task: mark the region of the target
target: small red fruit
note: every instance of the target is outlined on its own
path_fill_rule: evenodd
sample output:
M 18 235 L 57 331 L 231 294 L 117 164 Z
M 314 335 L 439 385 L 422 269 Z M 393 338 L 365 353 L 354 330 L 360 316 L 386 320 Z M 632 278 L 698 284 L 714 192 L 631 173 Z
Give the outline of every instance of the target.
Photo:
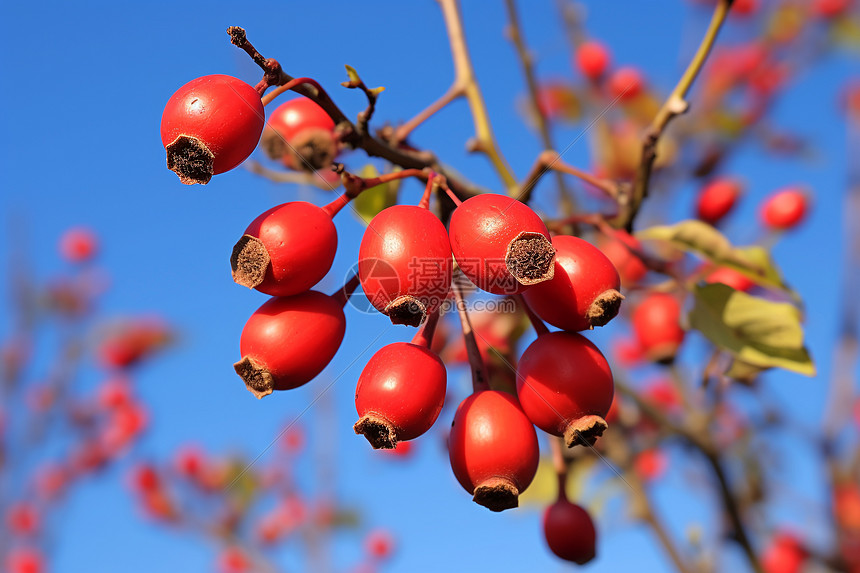
M 77 263 L 88 261 L 92 259 L 96 254 L 98 250 L 98 240 L 96 234 L 90 229 L 83 227 L 76 227 L 68 230 L 61 236 L 59 244 L 59 249 L 63 258 L 70 262 Z
M 253 564 L 249 557 L 240 549 L 235 547 L 229 547 L 222 552 L 218 557 L 217 570 L 221 573 L 248 573 L 252 570 Z
M 271 159 L 280 160 L 287 166 L 295 170 L 311 171 L 324 169 L 329 166 L 337 155 L 337 145 L 334 133 L 335 123 L 323 108 L 307 97 L 300 97 L 281 104 L 270 116 L 262 135 L 261 147 Z
M 759 0 L 735 0 L 731 8 L 731 13 L 740 16 L 748 16 L 754 14 L 759 8 Z
M 465 201 L 455 209 L 451 217 L 449 230 L 453 254 L 462 272 L 479 288 L 495 294 L 515 294 L 523 292 L 529 286 L 553 278 L 555 252 L 545 225 L 538 215 L 526 205 L 512 198 L 496 194 L 480 194 Z
M 807 558 L 807 552 L 800 541 L 793 534 L 782 532 L 784 533 L 777 533 L 771 540 L 769 545 L 766 549 L 762 558 L 762 565 L 765 573 L 798 573 L 802 570 L 803 565 Z
M 592 81 L 598 80 L 606 71 L 609 66 L 610 58 L 607 48 L 601 43 L 594 41 L 588 41 L 579 46 L 575 55 L 575 59 L 577 67 L 581 74 Z
M 538 440 L 533 425 L 525 415 L 514 397 L 507 393 L 496 391 L 482 391 L 471 395 L 460 404 L 455 415 L 448 441 L 450 462 L 454 473 L 461 485 L 474 496 L 473 501 L 494 511 L 500 511 L 518 506 L 518 497 L 528 486 L 536 474 L 539 458 Z
M 644 81 L 641 72 L 637 69 L 633 67 L 622 67 L 615 71 L 609 78 L 607 87 L 610 95 L 613 99 L 617 99 L 621 101 L 629 101 L 634 99 L 642 93 L 644 86 Z
M 581 331 L 604 325 L 617 315 L 624 297 L 620 294 L 620 277 L 614 265 L 600 250 L 586 241 L 573 236 L 557 235 L 551 241 L 557 252 L 553 279 L 531 286 L 523 295 L 531 309 L 543 320 L 561 329 L 571 331 Z
M 629 287 L 637 283 L 647 275 L 648 269 L 641 259 L 631 252 L 631 248 L 638 251 L 642 251 L 642 246 L 638 239 L 624 231 L 616 231 L 615 236 L 607 241 L 600 244 L 600 249 L 615 266 L 621 279 L 621 284 Z
M 765 225 L 776 230 L 787 230 L 795 227 L 803 220 L 807 213 L 809 205 L 807 195 L 800 190 L 789 188 L 777 192 L 771 195 L 763 202 L 760 213 L 761 218 Z
M 427 348 L 418 344 L 399 342 L 385 346 L 373 355 L 359 377 L 355 395 L 355 403 L 359 419 L 354 426 L 355 434 L 363 434 L 374 449 L 393 449 L 399 441 L 411 440 L 425 433 L 435 422 L 443 406 L 446 392 L 447 375 L 445 367 L 437 355 Z
M 345 331 L 345 319 L 342 308 L 343 304 L 336 298 L 313 290 L 290 297 L 274 297 L 260 307 L 247 321 L 241 335 L 240 346 L 242 359 L 233 366 L 250 391 L 258 398 L 271 394 L 273 390 L 285 390 L 298 387 L 310 381 L 324 369 L 335 355 L 342 341 Z
M 590 516 L 586 510 L 576 504 L 572 503 L 563 496 L 547 508 L 543 516 L 543 529 L 545 538 L 549 547 L 554 554 L 562 559 L 582 565 L 592 560 L 596 555 L 596 532 L 594 524 Z
M 207 462 L 205 454 L 199 447 L 190 445 L 183 447 L 177 451 L 174 461 L 174 465 L 178 473 L 189 479 L 197 479 L 206 471 Z
M 10 530 L 15 533 L 22 535 L 30 535 L 34 533 L 38 530 L 40 521 L 39 515 L 34 507 L 27 503 L 22 502 L 14 504 L 8 509 L 7 518 L 7 523 Z
M 742 186 L 737 180 L 726 178 L 721 178 L 708 183 L 701 191 L 697 200 L 697 217 L 701 220 L 716 225 L 730 212 L 735 205 L 742 192 Z
M 208 75 L 193 80 L 177 90 L 168 101 L 162 116 L 161 129 L 161 138 L 167 152 L 167 164 L 169 169 L 173 170 L 184 184 L 207 184 L 213 175 L 231 170 L 243 161 L 252 153 L 260 138 L 265 122 L 264 110 L 259 93 L 251 86 L 236 78 L 225 75 Z
M 385 530 L 377 529 L 368 534 L 364 541 L 365 548 L 368 554 L 375 559 L 380 560 L 384 560 L 390 558 L 394 550 L 394 540 L 392 534 Z
M 103 382 L 98 391 L 97 398 L 99 406 L 107 410 L 112 410 L 130 405 L 132 401 L 132 396 L 131 387 L 129 381 L 123 377 L 118 376 L 110 378 Z
M 665 453 L 656 448 L 641 451 L 634 459 L 634 470 L 642 480 L 648 481 L 652 481 L 659 478 L 666 471 L 667 461 Z
M 612 404 L 614 392 L 613 377 L 608 363 L 598 348 L 582 335 L 568 332 L 551 332 L 539 336 L 524 352 L 517 366 L 517 392 L 522 409 L 532 423 L 545 432 L 558 436 L 563 436 L 568 447 L 581 443 L 592 444 L 607 427 L 605 419 Z
M 851 0 L 813 0 L 812 7 L 812 13 L 818 17 L 830 19 L 840 16 L 846 12 L 850 6 Z
M 755 282 L 743 274 L 729 267 L 720 267 L 708 274 L 704 281 L 709 284 L 720 283 L 727 285 L 738 291 L 746 292 L 755 286 Z
M 261 214 L 246 229 L 243 236 L 235 245 L 231 257 L 232 274 L 234 282 L 273 296 L 290 296 L 306 291 L 319 282 L 330 269 L 335 256 L 338 242 L 336 229 L 332 219 L 332 205 L 322 208 L 303 201 L 294 201 L 277 206 Z
M 359 251 L 358 271 L 364 293 L 376 309 L 388 316 L 393 324 L 420 325 L 428 315 L 439 308 L 449 293 L 453 269 L 451 247 L 445 227 L 430 210 L 417 206 L 397 205 L 385 209 L 373 218 L 363 236 Z
M 45 569 L 42 554 L 33 549 L 25 548 L 14 548 L 9 551 L 6 560 L 6 568 L 9 573 L 43 573 Z
M 664 293 L 655 293 L 650 295 L 637 306 L 632 315 L 632 323 L 634 331 L 639 343 L 649 360 L 660 362 L 669 362 L 673 359 L 684 338 L 685 333 L 680 324 L 681 306 L 679 302 L 674 296 Z
M 131 488 L 139 494 L 151 493 L 161 489 L 162 481 L 157 469 L 152 465 L 147 463 L 143 463 L 132 469 L 130 477 Z

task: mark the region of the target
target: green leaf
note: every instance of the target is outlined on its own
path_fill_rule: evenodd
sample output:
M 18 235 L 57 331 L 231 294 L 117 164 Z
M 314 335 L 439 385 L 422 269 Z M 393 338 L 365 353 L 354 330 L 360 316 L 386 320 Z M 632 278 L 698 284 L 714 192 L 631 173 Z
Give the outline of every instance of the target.
M 548 457 L 542 457 L 539 463 L 538 470 L 529 487 L 518 497 L 521 507 L 532 506 L 538 506 L 543 507 L 552 503 L 557 499 L 558 491 L 558 481 L 552 460 Z M 569 464 L 566 486 L 566 493 L 570 499 L 578 499 L 582 497 L 585 489 L 587 480 L 595 463 L 595 459 L 582 457 Z
M 734 247 L 729 240 L 711 225 L 698 220 L 686 220 L 673 225 L 651 227 L 636 233 L 637 238 L 647 240 L 659 240 L 668 242 L 680 250 L 698 255 L 716 265 L 732 268 L 743 274 L 760 285 L 793 292 L 785 283 L 766 250 L 759 246 Z
M 362 82 L 356 70 L 352 67 L 346 64 L 345 66 L 348 76 L 351 83 L 358 84 Z
M 800 322 L 800 311 L 791 304 L 775 302 L 745 294 L 723 284 L 708 284 L 694 289 L 694 305 L 689 315 L 690 325 L 704 334 L 712 343 L 730 352 L 741 361 L 760 368 L 777 367 L 813 377 L 817 371 L 804 344 L 804 335 Z
M 352 201 L 353 211 L 366 226 L 380 211 L 396 203 L 399 181 L 394 181 L 380 185 L 364 190 Z M 367 164 L 358 174 L 363 178 L 371 178 L 379 176 L 379 171 L 371 164 Z

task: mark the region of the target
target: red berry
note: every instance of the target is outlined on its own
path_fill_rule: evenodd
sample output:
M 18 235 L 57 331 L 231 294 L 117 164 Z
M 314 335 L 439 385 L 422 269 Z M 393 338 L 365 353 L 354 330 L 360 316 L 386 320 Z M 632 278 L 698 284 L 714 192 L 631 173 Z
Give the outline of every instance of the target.
M 252 570 L 253 564 L 249 557 L 240 549 L 235 547 L 229 547 L 222 552 L 218 557 L 217 570 L 221 573 L 248 573 Z
M 592 519 L 586 510 L 562 498 L 546 508 L 543 517 L 543 529 L 545 538 L 549 547 L 554 554 L 562 559 L 582 565 L 592 560 L 596 554 L 596 532 Z
M 634 458 L 634 471 L 638 474 L 640 478 L 646 481 L 651 481 L 659 478 L 665 471 L 667 464 L 666 455 L 659 449 L 653 448 L 641 452 Z
M 287 296 L 301 293 L 311 288 L 323 278 L 330 269 L 335 256 L 338 242 L 336 229 L 328 210 L 303 201 L 295 201 L 276 206 L 257 217 L 246 229 L 243 236 L 234 246 L 231 258 L 233 281 L 272 296 Z
M 738 291 L 744 292 L 748 291 L 755 286 L 755 282 L 743 274 L 729 267 L 720 267 L 708 274 L 704 281 L 709 284 L 720 283 L 730 286 Z
M 132 402 L 131 387 L 127 379 L 120 377 L 113 377 L 103 382 L 98 391 L 97 399 L 100 406 L 105 409 L 111 410 L 127 406 Z
M 607 241 L 603 242 L 600 246 L 601 251 L 606 255 L 616 268 L 619 274 L 622 285 L 631 286 L 637 283 L 644 278 L 648 271 L 641 259 L 631 252 L 630 247 L 640 252 L 643 246 L 636 238 L 624 231 L 616 231 L 615 236 Z
M 631 318 L 634 331 L 639 343 L 649 360 L 661 362 L 671 361 L 674 357 L 684 338 L 685 333 L 680 324 L 681 306 L 679 302 L 674 296 L 664 293 L 655 293 L 650 295 L 636 307 Z
M 14 548 L 9 551 L 6 560 L 6 568 L 9 573 L 41 573 L 45 570 L 42 554 L 33 549 L 23 548 Z
M 579 46 L 576 52 L 575 57 L 577 67 L 581 74 L 592 81 L 598 80 L 606 71 L 609 66 L 610 58 L 607 48 L 601 43 L 594 41 L 588 41 Z
M 383 347 L 369 360 L 359 378 L 355 394 L 355 402 L 359 420 L 354 426 L 355 434 L 363 434 L 374 448 L 392 449 L 400 441 L 411 440 L 425 433 L 435 422 L 443 406 L 446 392 L 447 373 L 444 365 L 437 355 L 427 348 L 417 344 L 398 342 Z
M 323 169 L 331 164 L 337 154 L 337 146 L 334 134 L 335 124 L 329 115 L 317 104 L 308 98 L 300 97 L 281 104 L 270 116 L 262 135 L 261 146 L 270 158 L 279 160 L 292 169 L 309 171 Z
M 96 234 L 90 229 L 83 227 L 76 227 L 68 230 L 61 236 L 59 244 L 59 249 L 63 258 L 70 262 L 76 263 L 88 261 L 94 257 L 98 250 L 98 240 Z
M 518 496 L 529 486 L 538 468 L 539 452 L 537 438 L 533 425 L 525 415 L 514 397 L 507 393 L 496 391 L 480 391 L 465 399 L 459 406 L 455 415 L 448 441 L 450 462 L 454 473 L 461 485 L 470 493 L 474 495 L 473 500 L 493 511 L 500 511 L 518 506 Z
M 38 470 L 35 479 L 36 490 L 40 498 L 47 501 L 53 500 L 60 496 L 68 482 L 68 472 L 63 468 L 57 465 L 50 464 L 44 466 Z
M 520 294 L 529 286 L 552 278 L 554 270 L 554 249 L 545 225 L 538 215 L 526 205 L 512 198 L 496 194 L 480 194 L 469 199 L 456 208 L 451 217 L 449 228 L 452 251 L 462 272 L 479 288 L 495 294 Z
M 804 219 L 808 210 L 808 199 L 805 193 L 796 189 L 789 188 L 777 192 L 769 196 L 762 205 L 760 215 L 764 224 L 772 229 L 783 230 L 794 228 Z
M 385 209 L 373 218 L 363 236 L 359 251 L 358 273 L 364 293 L 376 309 L 388 316 L 393 324 L 405 324 L 418 327 L 426 316 L 439 308 L 449 292 L 453 269 L 451 247 L 445 227 L 434 214 L 425 208 L 407 205 L 397 205 Z
M 227 75 L 208 75 L 193 80 L 177 90 L 168 101 L 162 116 L 161 137 L 167 153 L 168 168 L 176 172 L 181 182 L 187 184 L 208 183 L 212 176 L 233 169 L 251 154 L 259 141 L 265 122 L 264 110 L 259 94 L 253 87 L 238 79 Z
M 623 297 L 620 293 L 620 277 L 614 265 L 600 250 L 586 241 L 573 236 L 557 235 L 551 241 L 557 252 L 553 279 L 531 286 L 523 295 L 531 309 L 543 320 L 563 330 L 580 331 L 604 325 L 617 315 Z
M 394 548 L 394 540 L 391 534 L 387 530 L 377 529 L 368 534 L 364 541 L 365 548 L 370 556 L 378 560 L 382 560 L 390 558 Z
M 759 7 L 759 0 L 735 0 L 731 9 L 733 14 L 741 16 L 747 16 L 756 12 Z
M 827 18 L 834 18 L 839 16 L 846 12 L 850 6 L 851 0 L 813 0 L 812 7 L 812 13 L 818 17 Z
M 607 427 L 605 420 L 612 403 L 614 392 L 613 377 L 608 363 L 598 348 L 582 335 L 568 332 L 552 332 L 539 336 L 524 352 L 517 366 L 517 392 L 522 409 L 531 421 L 542 430 L 555 436 L 564 436 L 568 448 L 583 442 L 591 444 Z
M 762 557 L 762 565 L 765 573 L 799 573 L 807 557 L 807 553 L 800 541 L 792 534 L 784 533 L 777 533 L 771 540 Z
M 22 502 L 14 504 L 8 509 L 7 518 L 7 522 L 9 529 L 15 533 L 22 535 L 29 535 L 35 533 L 39 526 L 39 515 L 34 507 L 27 503 Z
M 130 478 L 132 489 L 139 493 L 149 493 L 160 489 L 162 484 L 160 476 L 156 468 L 152 465 L 147 463 L 143 463 L 132 469 Z
M 205 471 L 207 464 L 206 457 L 203 451 L 197 446 L 185 446 L 176 453 L 174 464 L 177 471 L 182 475 L 190 479 L 195 479 L 201 476 Z
M 306 437 L 303 428 L 299 426 L 293 426 L 286 431 L 281 441 L 283 447 L 289 454 L 296 454 L 300 452 L 304 449 L 306 442 Z
M 117 453 L 130 444 L 146 428 L 148 421 L 147 411 L 139 404 L 131 403 L 131 404 L 115 409 L 110 416 L 101 438 L 105 451 L 109 453 Z
M 607 87 L 610 95 L 613 99 L 618 99 L 622 101 L 629 101 L 637 97 L 643 92 L 644 82 L 641 72 L 637 69 L 633 67 L 622 67 L 615 71 L 609 78 Z
M 733 208 L 742 192 L 741 184 L 735 180 L 727 178 L 721 178 L 711 182 L 702 189 L 697 200 L 697 215 L 699 219 L 714 225 L 720 222 Z
M 241 335 L 240 346 L 242 359 L 233 366 L 253 394 L 259 398 L 269 394 L 274 390 L 285 390 L 298 387 L 310 381 L 324 369 L 335 355 L 342 341 L 345 331 L 345 320 L 341 302 L 332 297 L 312 290 L 292 297 L 274 297 L 260 307 L 247 321 Z

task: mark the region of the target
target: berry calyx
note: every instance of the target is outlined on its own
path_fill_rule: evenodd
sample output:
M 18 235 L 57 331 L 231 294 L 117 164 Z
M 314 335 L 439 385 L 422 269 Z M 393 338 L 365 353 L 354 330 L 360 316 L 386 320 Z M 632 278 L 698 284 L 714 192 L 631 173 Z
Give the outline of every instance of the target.
M 427 315 L 436 311 L 448 295 L 452 278 L 453 268 L 449 238 L 444 226 L 434 214 L 424 207 L 406 205 L 396 205 L 383 210 L 373 218 L 363 236 L 359 251 L 358 271 L 363 291 L 373 306 L 388 317 L 393 324 L 420 325 Z
M 579 46 L 576 52 L 575 57 L 576 64 L 578 69 L 583 76 L 593 81 L 600 79 L 605 73 L 609 66 L 610 58 L 608 50 L 602 43 L 595 41 L 588 41 Z
M 300 97 L 281 104 L 270 116 L 262 135 L 261 147 L 270 158 L 282 161 L 286 166 L 296 170 L 312 171 L 325 169 L 332 163 L 337 154 L 337 144 L 334 132 L 335 124 L 331 118 L 318 104 L 306 97 Z
M 184 184 L 207 184 L 213 175 L 231 170 L 247 158 L 254 150 L 260 138 L 265 122 L 264 110 L 259 94 L 252 86 L 236 78 L 225 75 L 209 75 L 192 80 L 177 90 L 168 101 L 162 116 L 161 129 L 161 138 L 167 153 L 167 166 L 176 173 Z
M 552 238 L 552 244 L 556 251 L 554 278 L 532 286 L 522 294 L 532 310 L 543 320 L 563 330 L 576 331 L 591 329 L 596 326 L 603 326 L 618 314 L 623 297 L 620 292 L 620 276 L 612 262 L 598 249 L 586 241 L 572 236 L 558 235 Z
M 555 251 L 545 225 L 538 215 L 525 204 L 506 196 L 495 194 L 481 194 L 468 199 L 455 209 L 451 217 L 449 228 L 452 252 L 461 270 L 474 284 L 483 290 L 496 294 L 519 294 L 530 286 L 551 279 L 554 274 Z
M 771 195 L 763 202 L 760 213 L 761 218 L 765 225 L 774 230 L 786 230 L 796 227 L 805 217 L 809 207 L 807 195 L 798 189 L 789 188 L 777 192 Z
M 443 406 L 446 392 L 447 376 L 445 366 L 437 355 L 425 345 L 420 343 L 426 330 L 435 328 L 435 321 L 438 317 L 438 311 L 428 319 L 423 330 L 412 343 L 397 342 L 383 347 L 373 355 L 360 375 L 355 394 L 355 403 L 359 419 L 354 426 L 355 433 L 364 435 L 374 449 L 394 449 L 400 441 L 411 440 L 425 433 L 435 422 Z
M 726 178 L 720 178 L 711 182 L 702 189 L 697 199 L 696 209 L 698 218 L 712 225 L 718 224 L 733 208 L 742 193 L 742 186 L 737 180 Z
M 605 419 L 611 407 L 614 393 L 613 377 L 608 363 L 598 348 L 582 335 L 569 332 L 552 332 L 540 335 L 524 352 L 517 366 L 517 392 L 521 407 L 529 420 L 542 430 L 550 434 L 563 437 L 568 448 L 580 444 L 593 444 L 608 426 Z
M 547 544 L 552 552 L 562 559 L 582 565 L 592 560 L 596 555 L 596 532 L 594 524 L 590 516 L 586 510 L 561 496 L 556 502 L 546 508 L 543 517 L 543 530 Z
M 277 206 L 261 214 L 250 224 L 234 247 L 231 257 L 232 276 L 236 283 L 273 296 L 286 296 L 298 294 L 309 289 L 321 280 L 330 269 L 337 250 L 337 233 L 329 207 L 321 208 L 305 201 L 294 201 Z
M 650 295 L 633 311 L 632 322 L 633 329 L 640 346 L 649 360 L 664 363 L 668 363 L 673 360 L 686 334 L 680 324 L 681 306 L 677 298 L 667 293 L 655 293 Z
M 533 425 L 525 415 L 514 397 L 504 392 L 486 390 L 471 395 L 459 405 L 453 421 L 448 444 L 451 467 L 460 484 L 473 496 L 473 501 L 496 512 L 517 507 L 519 494 L 527 488 L 536 474 L 539 458 L 538 442 Z
M 274 297 L 265 303 L 247 320 L 241 336 L 240 345 L 242 360 L 234 364 L 234 368 L 249 389 L 258 399 L 275 391 L 295 388 L 305 384 L 317 376 L 329 363 L 339 348 L 345 332 L 345 319 L 342 308 L 343 301 L 316 291 L 309 291 L 304 293 L 288 297 Z

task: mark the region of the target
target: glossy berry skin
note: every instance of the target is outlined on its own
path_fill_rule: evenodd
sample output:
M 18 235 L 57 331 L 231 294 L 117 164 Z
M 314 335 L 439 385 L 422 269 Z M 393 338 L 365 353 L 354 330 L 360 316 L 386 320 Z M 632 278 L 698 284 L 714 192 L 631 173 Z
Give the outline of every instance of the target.
M 435 422 L 443 406 L 446 392 L 447 373 L 444 365 L 437 355 L 426 347 L 412 343 L 398 342 L 383 347 L 372 356 L 359 377 L 355 395 L 356 410 L 360 418 L 354 428 L 357 433 L 363 433 L 374 448 L 392 449 L 400 441 L 413 439 L 425 433 Z
M 246 159 L 254 150 L 260 138 L 265 122 L 265 116 L 259 93 L 250 85 L 236 78 L 225 75 L 208 75 L 193 80 L 177 90 L 168 101 L 162 116 L 161 129 L 162 142 L 168 152 L 168 167 L 176 171 L 183 183 L 207 183 L 212 175 L 229 171 Z M 192 139 L 204 147 L 188 146 Z
M 605 419 L 612 404 L 614 392 L 613 376 L 608 363 L 599 349 L 584 336 L 569 332 L 550 332 L 539 336 L 524 352 L 517 366 L 517 392 L 522 409 L 535 426 L 552 435 L 563 436 L 568 447 L 585 442 L 592 443 L 601 435 L 607 426 Z
M 461 270 L 474 284 L 483 290 L 496 294 L 517 294 L 523 292 L 531 285 L 552 278 L 554 254 L 547 228 L 538 215 L 526 205 L 510 197 L 488 193 L 475 196 L 463 202 L 452 214 L 449 226 L 451 248 Z M 540 260 L 537 266 L 527 269 L 519 258 L 528 259 L 526 252 L 540 254 Z
M 517 507 L 519 494 L 527 488 L 536 474 L 539 458 L 538 441 L 533 425 L 525 415 L 514 397 L 504 392 L 486 390 L 474 393 L 460 404 L 455 415 L 448 441 L 450 463 L 454 473 L 460 483 L 473 497 L 474 501 L 495 511 Z
M 644 81 L 641 73 L 638 69 L 631 67 L 622 67 L 613 72 L 608 81 L 607 86 L 610 97 L 623 101 L 630 101 L 638 97 L 642 93 L 644 86 Z
M 684 338 L 685 333 L 680 324 L 681 306 L 679 302 L 674 296 L 664 293 L 655 293 L 650 295 L 637 306 L 632 315 L 632 324 L 635 335 L 647 357 L 652 361 L 663 362 L 670 362 L 674 357 Z
M 318 375 L 329 363 L 339 348 L 345 332 L 345 319 L 341 303 L 333 297 L 314 291 L 308 291 L 291 297 L 274 297 L 262 305 L 247 321 L 241 335 L 240 346 L 242 360 L 234 365 L 237 372 L 245 381 L 250 391 L 260 398 L 276 390 L 286 390 L 304 385 Z
M 596 555 L 596 531 L 592 519 L 586 510 L 562 497 L 546 508 L 542 520 L 545 539 L 551 551 L 559 558 L 582 565 L 592 560 Z
M 297 170 L 320 169 L 331 163 L 337 152 L 334 135 L 335 123 L 331 118 L 318 104 L 306 97 L 300 97 L 281 104 L 271 115 L 264 130 L 262 141 L 263 148 L 272 159 L 282 160 L 287 166 Z
M 231 260 L 234 281 L 272 296 L 290 296 L 306 291 L 319 282 L 330 269 L 336 253 L 338 241 L 337 232 L 330 213 L 324 209 L 303 201 L 294 201 L 277 206 L 261 214 L 246 229 L 243 236 L 234 248 Z
M 721 178 L 711 182 L 702 189 L 697 199 L 696 210 L 698 219 L 714 225 L 718 224 L 733 208 L 742 193 L 742 187 L 738 181 L 727 178 Z
M 601 43 L 594 41 L 588 41 L 579 46 L 575 55 L 575 59 L 577 68 L 583 76 L 593 81 L 597 80 L 605 74 L 610 62 L 610 57 L 607 48 Z
M 273 129 L 287 141 L 293 141 L 304 129 L 320 129 L 333 132 L 335 124 L 331 118 L 318 104 L 306 97 L 300 97 L 281 104 L 271 115 L 267 123 L 267 129 Z
M 380 212 L 370 223 L 361 241 L 359 252 L 358 272 L 363 290 L 368 299 L 375 308 L 388 316 L 394 324 L 419 325 L 427 315 L 438 309 L 448 294 L 452 278 L 453 266 L 450 243 L 444 226 L 434 214 L 427 209 L 408 205 L 395 205 Z
M 761 219 L 767 227 L 776 230 L 786 230 L 796 227 L 805 217 L 809 208 L 807 195 L 796 189 L 785 189 L 771 195 L 764 201 L 760 213 Z
M 556 250 L 554 278 L 532 286 L 523 294 L 530 308 L 543 320 L 563 330 L 578 331 L 591 329 L 595 326 L 603 326 L 617 314 L 622 298 L 620 294 L 620 277 L 614 265 L 600 250 L 586 241 L 574 236 L 558 235 L 551 240 Z
M 620 276 L 622 285 L 631 286 L 636 284 L 646 276 L 648 269 L 639 257 L 634 254 L 628 247 L 642 251 L 642 246 L 638 239 L 624 231 L 617 231 L 613 238 L 600 244 L 600 249 L 615 266 Z

